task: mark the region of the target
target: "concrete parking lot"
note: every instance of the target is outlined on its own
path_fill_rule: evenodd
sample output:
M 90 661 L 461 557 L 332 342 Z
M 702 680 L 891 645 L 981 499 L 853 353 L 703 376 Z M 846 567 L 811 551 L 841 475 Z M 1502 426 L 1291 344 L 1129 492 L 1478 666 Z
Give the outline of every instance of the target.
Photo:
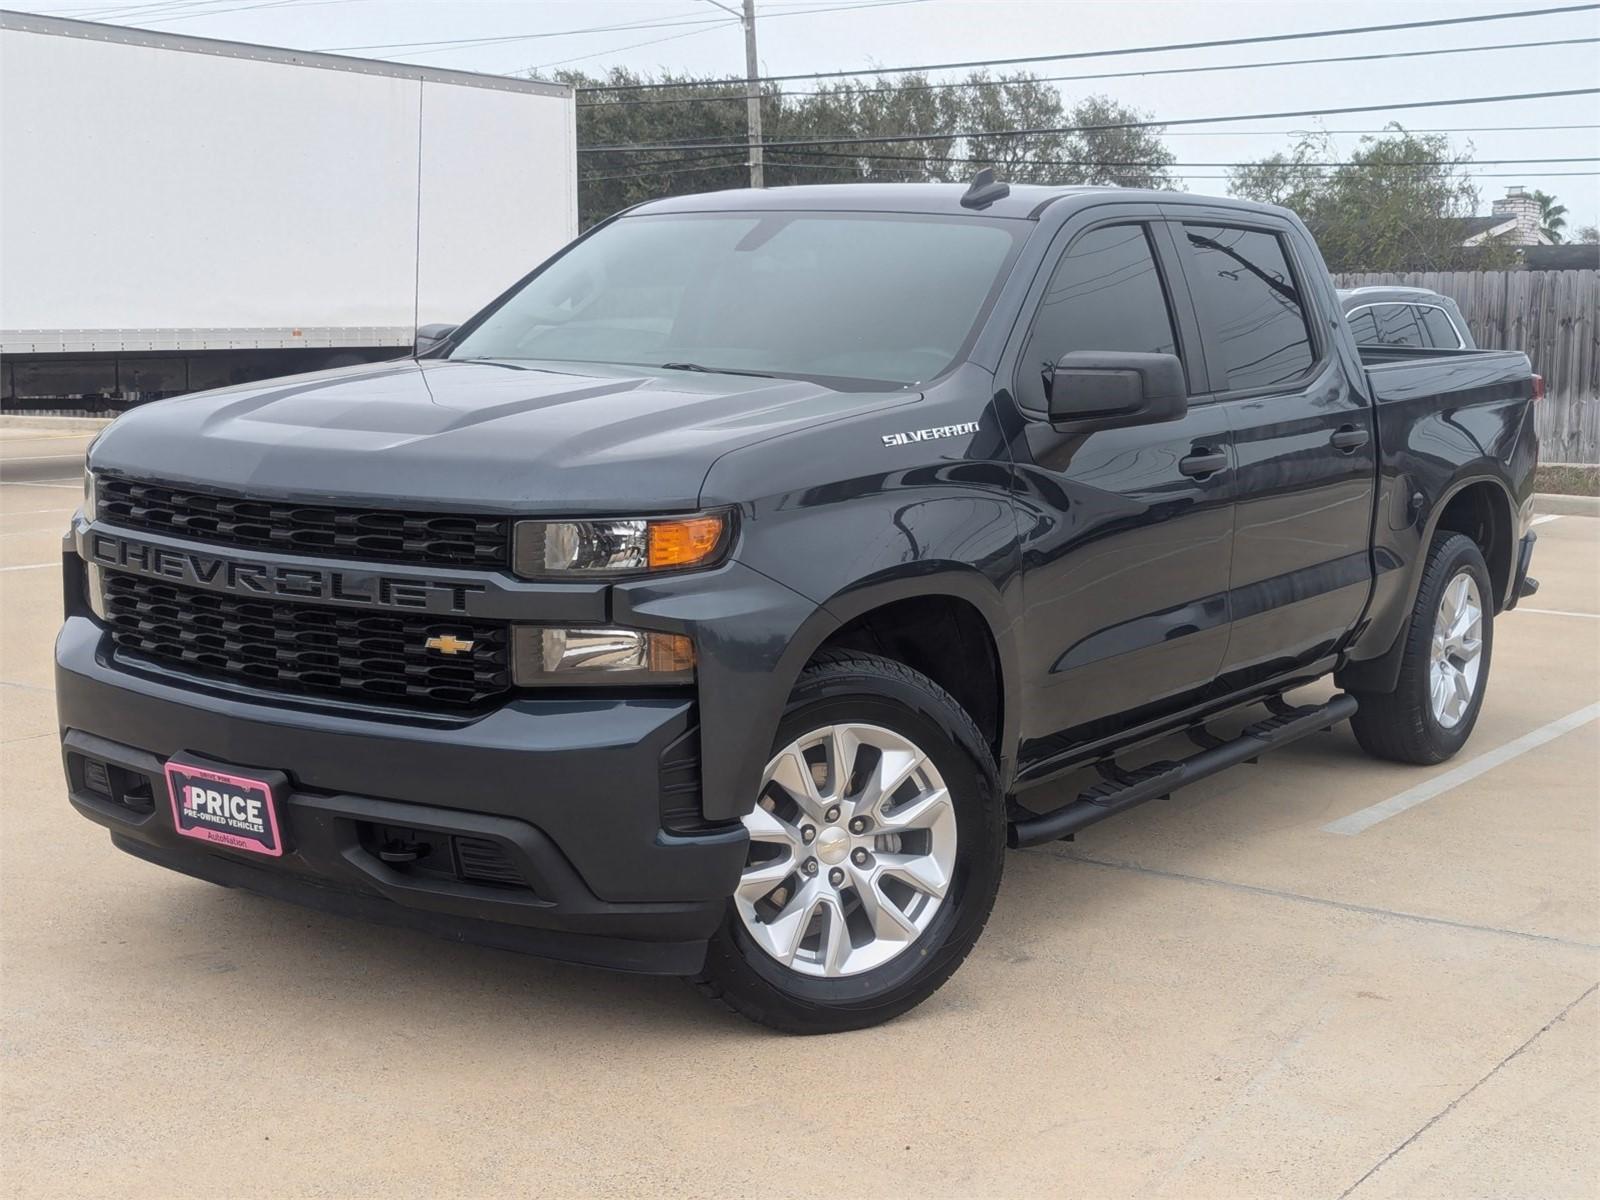
M 1344 727 L 1092 829 L 1075 842 L 1014 854 L 991 924 L 966 966 L 926 1005 L 887 1027 L 826 1039 L 786 1039 L 742 1022 L 676 982 L 591 972 L 340 920 L 173 875 L 124 856 L 65 803 L 56 738 L 49 649 L 59 617 L 58 539 L 77 498 L 82 435 L 7 430 L 0 456 L 0 691 L 3 985 L 4 1185 L 10 1195 L 182 1196 L 691 1195 L 1338 1197 L 1596 1196 L 1600 1180 L 1600 520 L 1574 515 L 1543 518 L 1535 570 L 1544 590 L 1497 625 L 1489 699 L 1468 750 L 1442 769 L 1403 768 L 1366 759 Z

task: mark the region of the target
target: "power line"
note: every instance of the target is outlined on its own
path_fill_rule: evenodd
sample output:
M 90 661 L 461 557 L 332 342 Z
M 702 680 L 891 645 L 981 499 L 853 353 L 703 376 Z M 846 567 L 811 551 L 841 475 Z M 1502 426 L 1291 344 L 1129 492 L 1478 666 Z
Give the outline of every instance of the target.
M 1600 155 L 1537 158 L 1453 159 L 1420 159 L 1379 162 L 1345 159 L 1292 162 L 1281 165 L 1311 169 L 1437 167 L 1525 166 L 1600 162 Z M 951 156 L 887 154 L 861 154 L 779 149 L 769 152 L 795 161 L 817 157 L 847 160 L 853 166 L 795 162 L 787 165 L 811 165 L 853 171 L 863 164 L 891 162 L 916 165 L 997 164 L 994 156 Z M 1119 167 L 1182 170 L 1205 168 L 1235 169 L 1263 165 L 1258 161 L 1193 161 L 1150 159 L 1128 160 L 1029 158 L 1015 165 L 1024 166 Z M 742 146 L 632 164 L 641 169 L 638 174 L 671 173 L 690 163 L 696 170 L 747 165 L 736 160 L 748 147 Z M 592 175 L 581 175 L 583 179 L 600 178 Z
M 249 10 L 286 7 L 301 5 L 339 3 L 348 2 L 348 0 L 257 0 L 257 2 L 230 7 L 152 16 L 148 15 L 133 14 L 129 19 L 158 22 L 163 24 L 208 17 Z
M 412 56 L 448 52 L 454 50 L 553 38 L 611 32 L 692 26 L 726 26 L 732 23 L 729 17 L 702 16 L 684 13 L 669 19 L 648 18 L 643 20 L 554 31 L 474 37 L 434 39 L 410 42 L 365 44 L 321 48 L 319 52 L 339 53 L 357 51 L 390 50 L 409 50 Z M 792 11 L 762 12 L 762 20 L 926 2 L 929 0 L 862 0 L 856 3 L 844 3 L 823 7 L 813 7 Z
M 929 0 L 863 0 L 863 2 L 840 4 L 825 8 L 809 8 L 805 10 L 762 14 L 763 21 L 779 17 L 803 15 L 812 15 L 830 12 L 924 3 Z M 615 47 L 581 56 L 531 66 L 523 69 L 524 74 L 537 72 L 546 68 L 603 57 L 624 51 L 709 31 L 709 28 L 644 42 Z M 714 28 L 726 28 L 726 24 Z
M 1574 39 L 1556 39 L 1440 49 L 1397 51 L 1360 55 L 1328 56 L 1258 62 L 1122 71 L 1077 75 L 1034 77 L 1024 80 L 955 81 L 851 89 L 850 95 L 859 95 L 999 87 L 1017 83 L 1057 83 L 1190 74 L 1385 60 L 1544 47 L 1600 43 L 1600 36 Z M 594 100 L 579 102 L 578 108 L 590 108 L 744 101 L 744 95 L 722 95 Z M 764 98 L 829 96 L 827 91 L 779 91 L 765 93 Z M 697 86 L 692 83 L 673 86 Z
M 1541 158 L 1398 160 L 1383 162 L 1355 160 L 1312 160 L 1269 164 L 1289 167 L 1386 169 L 1392 167 L 1421 167 L 1495 165 L 1565 164 L 1600 161 L 1599 155 Z M 1098 166 L 1111 167 L 1237 168 L 1263 165 L 1258 161 L 1221 161 L 1113 160 L 1047 159 L 1029 158 L 1018 165 Z M 997 161 L 993 157 L 973 156 L 953 157 L 902 155 L 867 155 L 829 154 L 825 157 L 877 161 L 881 160 L 926 163 L 992 164 Z M 814 152 L 777 150 L 773 152 L 789 156 L 809 156 Z
M 660 169 L 592 176 L 580 176 L 579 183 L 593 183 L 641 178 L 656 178 L 715 169 L 742 170 L 747 166 L 743 160 L 675 168 L 666 166 Z M 766 165 L 773 169 L 805 169 L 834 170 L 859 174 L 860 168 L 842 165 L 796 162 L 768 159 Z M 1539 178 L 1600 177 L 1600 170 L 1578 171 L 1538 171 Z M 1484 172 L 1471 174 L 1474 179 L 1526 179 L 1528 172 Z M 1183 180 L 1231 180 L 1232 176 L 1223 174 L 1197 174 L 1181 172 Z M 887 171 L 896 173 L 904 180 L 911 167 L 889 167 Z M 1081 167 L 1091 167 L 1097 164 L 1080 162 L 1060 164 Z M 873 167 L 873 179 L 885 173 L 885 168 Z M 1133 174 L 1132 170 L 1121 173 Z
M 1583 88 L 1450 99 L 1398 102 L 1380 104 L 1219 116 L 1114 122 L 1090 126 L 1067 126 L 998 130 L 773 140 L 762 143 L 766 147 L 881 144 L 985 138 L 1005 138 L 1106 130 L 1205 125 L 1242 120 L 1285 119 L 1343 114 L 1487 104 L 1597 94 L 1600 88 Z M 733 144 L 726 142 L 689 139 L 680 141 L 644 144 L 625 144 L 579 147 L 577 153 L 635 152 L 718 147 Z
M 1387 162 L 1368 162 L 1357 160 L 1320 160 L 1281 164 L 1295 168 L 1334 169 L 1352 168 L 1377 169 L 1420 167 L 1460 167 L 1547 164 L 1600 163 L 1600 155 L 1537 159 L 1523 158 L 1501 159 L 1405 160 Z M 1251 161 L 1204 161 L 1045 159 L 1030 159 L 1016 165 L 1025 166 L 1060 166 L 1110 168 L 1160 168 L 1179 171 L 1198 168 L 1220 168 L 1237 169 L 1262 165 Z M 920 165 L 941 164 L 994 164 L 995 158 L 978 156 L 948 157 L 901 155 L 877 155 L 871 156 L 829 155 L 830 158 L 847 158 L 859 163 L 888 161 Z M 667 160 L 638 166 L 668 168 L 661 171 L 640 170 L 639 175 L 742 166 L 747 164 L 726 159 L 705 164 L 690 159 L 691 166 L 681 166 L 681 160 Z M 779 155 L 793 159 L 809 157 L 805 151 L 774 151 Z M 824 169 L 832 164 L 791 162 L 786 165 L 813 165 Z M 630 176 L 579 176 L 584 179 L 634 177 Z M 743 148 L 721 152 L 724 156 L 743 152 Z M 853 170 L 858 168 L 839 165 L 838 169 Z
M 416 53 L 428 53 L 450 49 L 609 32 L 697 25 L 727 25 L 730 19 L 724 17 L 698 17 L 680 13 L 678 19 L 668 20 L 650 19 L 630 22 L 535 33 L 394 43 L 362 44 L 320 48 L 318 52 L 339 53 L 376 50 L 412 50 Z M 419 47 L 431 47 L 435 50 L 414 50 Z
M 693 29 L 682 33 L 678 33 L 581 55 L 534 65 L 524 69 L 522 74 L 532 74 L 546 69 L 608 56 L 615 53 L 699 35 L 728 28 L 729 24 L 725 22 L 717 25 Z
M 1391 129 L 1344 129 L 1298 130 L 1292 128 L 1269 130 L 1179 130 L 1163 136 L 1193 136 L 1216 137 L 1247 136 L 1282 136 L 1305 132 L 1313 132 L 1334 135 L 1381 135 L 1395 132 Z M 1573 124 L 1552 124 L 1501 126 L 1407 128 L 1405 132 L 1415 134 L 1458 133 L 1534 132 L 1576 129 L 1600 129 L 1600 123 L 1577 123 Z
M 864 75 L 884 75 L 1086 59 L 1270 43 L 1360 34 L 1452 26 L 1493 21 L 1522 19 L 1600 9 L 1600 3 L 1581 4 L 1396 23 L 1179 43 L 1169 43 L 1104 50 L 919 65 L 915 66 L 772 75 L 763 78 L 763 82 L 784 82 L 796 80 L 836 78 Z M 680 83 L 648 83 L 631 85 L 600 85 L 579 89 L 586 92 L 650 90 L 686 86 Z

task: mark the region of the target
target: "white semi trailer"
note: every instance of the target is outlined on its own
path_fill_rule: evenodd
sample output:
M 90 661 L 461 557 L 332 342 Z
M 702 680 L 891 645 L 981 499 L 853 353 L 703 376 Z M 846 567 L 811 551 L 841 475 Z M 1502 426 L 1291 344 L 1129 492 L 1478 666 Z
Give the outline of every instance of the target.
M 571 88 L 547 83 L 260 46 L 0 11 L 0 408 L 113 411 L 144 399 L 410 352 L 420 324 L 461 321 L 578 233 L 574 104 Z

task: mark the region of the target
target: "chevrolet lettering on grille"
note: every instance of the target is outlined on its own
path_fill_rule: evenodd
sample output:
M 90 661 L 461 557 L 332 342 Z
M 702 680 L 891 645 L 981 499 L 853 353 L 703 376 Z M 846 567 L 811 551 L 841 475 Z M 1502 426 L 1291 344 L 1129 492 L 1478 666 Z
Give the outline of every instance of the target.
M 406 578 L 301 565 L 297 566 L 243 562 L 211 553 L 153 545 L 91 529 L 83 539 L 89 560 L 101 566 L 240 595 L 323 601 L 344 604 L 456 613 L 469 612 L 468 596 L 488 591 L 484 585 L 447 581 Z

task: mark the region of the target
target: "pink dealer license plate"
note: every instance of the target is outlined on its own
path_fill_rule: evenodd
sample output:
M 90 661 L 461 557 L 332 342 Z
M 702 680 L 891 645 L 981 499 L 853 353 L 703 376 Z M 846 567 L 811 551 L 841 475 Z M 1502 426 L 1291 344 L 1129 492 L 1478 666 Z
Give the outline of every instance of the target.
M 283 855 L 283 843 L 278 818 L 274 784 L 269 780 L 236 775 L 173 759 L 165 767 L 175 829 L 179 834 L 237 850 L 276 857 Z

